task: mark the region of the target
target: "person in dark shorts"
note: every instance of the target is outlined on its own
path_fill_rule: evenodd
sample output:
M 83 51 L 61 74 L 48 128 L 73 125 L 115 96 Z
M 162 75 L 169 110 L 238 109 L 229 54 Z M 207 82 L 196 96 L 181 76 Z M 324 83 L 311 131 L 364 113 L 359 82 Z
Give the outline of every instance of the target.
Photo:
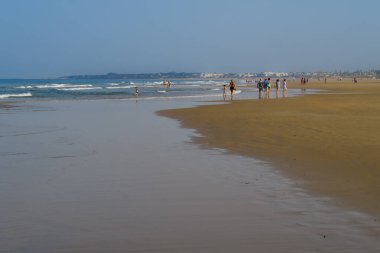
M 257 84 L 257 88 L 259 89 L 259 98 L 263 97 L 262 96 L 262 92 L 264 88 L 264 84 L 262 80 L 263 79 L 260 79 Z
M 230 88 L 231 95 L 231 99 L 232 101 L 233 94 L 236 89 L 236 86 L 233 80 L 230 81 L 229 89 Z

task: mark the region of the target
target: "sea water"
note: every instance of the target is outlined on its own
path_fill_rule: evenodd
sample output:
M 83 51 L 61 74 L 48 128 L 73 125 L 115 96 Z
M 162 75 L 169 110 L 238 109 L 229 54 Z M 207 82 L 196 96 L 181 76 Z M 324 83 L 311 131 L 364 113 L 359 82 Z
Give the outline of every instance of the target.
M 146 80 L 140 79 L 136 80 L 118 79 L 0 79 L 0 101 L 17 100 L 37 100 L 76 99 L 135 99 L 135 87 L 137 87 L 139 92 L 139 99 L 184 98 L 191 98 L 211 100 L 221 100 L 223 93 L 223 85 L 227 85 L 227 95 L 229 95 L 229 80 L 216 80 L 192 79 L 170 80 L 171 86 L 164 87 L 163 80 L 153 79 Z M 255 84 L 246 85 L 245 80 L 236 80 L 238 91 L 236 95 L 236 99 L 249 99 L 258 97 L 258 92 Z M 289 91 L 288 94 L 299 93 L 301 91 Z M 272 97 L 276 96 L 275 91 L 272 91 Z

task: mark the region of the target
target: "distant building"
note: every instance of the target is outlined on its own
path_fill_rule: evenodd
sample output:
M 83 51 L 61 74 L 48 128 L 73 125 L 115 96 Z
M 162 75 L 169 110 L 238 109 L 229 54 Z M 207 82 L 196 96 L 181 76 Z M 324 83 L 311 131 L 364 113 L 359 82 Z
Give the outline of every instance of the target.
M 263 72 L 263 74 L 262 72 L 263 76 L 268 77 L 287 77 L 289 76 L 288 73 L 284 72 Z
M 226 74 L 218 73 L 201 73 L 201 78 L 224 78 L 222 77 Z

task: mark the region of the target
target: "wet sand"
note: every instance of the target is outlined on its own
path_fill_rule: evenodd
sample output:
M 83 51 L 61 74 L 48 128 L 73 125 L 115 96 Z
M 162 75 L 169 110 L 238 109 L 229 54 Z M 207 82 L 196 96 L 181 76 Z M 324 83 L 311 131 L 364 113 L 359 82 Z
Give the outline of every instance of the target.
M 202 149 L 190 142 L 195 135 L 192 130 L 180 128 L 178 122 L 153 114 L 157 110 L 194 106 L 196 103 L 172 100 L 156 101 L 100 101 L 56 101 L 35 103 L 30 107 L 24 106 L 19 110 L 9 111 L 0 118 L 0 252 L 44 253 L 63 252 L 253 252 L 380 252 L 380 224 L 371 216 L 339 207 L 329 198 L 312 196 L 297 183 L 272 168 L 269 163 L 252 158 L 230 154 L 218 149 Z
M 380 148 L 380 85 L 380 81 L 359 81 L 358 85 L 350 82 L 333 82 L 326 83 L 309 83 L 305 85 L 290 84 L 289 87 L 306 89 L 315 88 L 324 90 L 325 93 L 284 99 L 269 99 L 245 101 L 235 101 L 231 104 L 212 106 L 204 106 L 193 109 L 176 110 L 161 112 L 160 114 L 181 120 L 183 126 L 196 129 L 203 137 L 194 140 L 206 147 L 218 147 L 233 153 L 260 158 L 273 163 L 275 167 L 298 180 L 307 182 L 307 186 L 315 193 L 336 198 L 337 203 L 345 204 L 352 208 L 380 217 L 380 158 L 379 154 Z

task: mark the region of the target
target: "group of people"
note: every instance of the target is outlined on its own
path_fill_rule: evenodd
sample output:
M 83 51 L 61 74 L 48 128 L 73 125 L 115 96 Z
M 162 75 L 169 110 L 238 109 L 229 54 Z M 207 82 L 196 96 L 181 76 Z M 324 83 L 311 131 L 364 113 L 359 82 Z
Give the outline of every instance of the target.
M 229 85 L 231 101 L 233 99 L 233 95 L 236 90 L 236 85 L 234 81 L 232 80 L 231 80 Z M 227 93 L 226 94 L 227 87 L 225 84 L 223 87 L 223 98 L 226 99 Z
M 265 91 L 266 97 L 270 99 L 271 79 L 272 78 L 265 78 L 264 80 L 260 79 L 256 81 L 258 90 L 259 90 L 259 98 L 262 98 L 262 92 Z M 287 86 L 287 82 L 284 78 L 281 82 L 278 78 L 275 83 L 276 92 L 277 96 L 281 88 L 284 96 L 286 96 Z M 229 84 L 229 86 L 231 101 L 233 98 L 233 96 L 236 90 L 236 85 L 235 83 L 232 79 Z M 170 81 L 163 80 L 163 84 L 164 88 L 168 87 L 169 89 L 171 85 Z M 227 85 L 223 85 L 223 95 L 224 99 L 226 98 L 227 94 Z M 138 97 L 139 93 L 139 89 L 136 85 L 134 96 Z
M 304 77 L 302 77 L 301 80 L 301 85 L 304 85 L 309 82 L 309 79 Z
M 262 98 L 262 92 L 265 91 L 266 97 L 270 99 L 270 90 L 272 85 L 271 80 L 270 78 L 265 78 L 264 80 L 260 79 L 256 81 L 258 90 L 259 90 L 259 98 Z M 275 83 L 277 97 L 280 90 L 281 88 L 284 96 L 286 96 L 287 88 L 287 80 L 285 79 L 284 78 L 281 82 L 278 78 Z M 231 101 L 233 98 L 233 96 L 236 90 L 236 85 L 235 83 L 232 79 L 229 84 L 230 93 Z M 227 85 L 223 85 L 223 96 L 225 100 L 227 93 Z
M 171 83 L 168 79 L 168 81 L 164 80 L 163 83 L 164 88 L 168 87 L 169 89 L 171 85 Z
M 270 92 L 272 84 L 271 83 L 271 78 L 265 78 L 263 82 L 262 78 L 257 81 L 257 87 L 259 90 L 259 98 L 262 98 L 262 92 L 264 91 L 268 99 L 270 96 Z M 277 94 L 279 93 L 280 89 L 282 89 L 284 97 L 286 95 L 287 87 L 287 83 L 286 79 L 283 79 L 281 83 L 280 79 L 277 79 L 275 83 L 276 93 Z
M 167 87 L 169 88 L 171 87 L 171 83 L 168 79 L 168 81 L 164 80 L 163 83 L 164 88 L 166 89 Z M 137 96 L 135 97 L 139 96 L 139 90 L 137 86 L 136 85 L 135 90 L 134 96 Z

